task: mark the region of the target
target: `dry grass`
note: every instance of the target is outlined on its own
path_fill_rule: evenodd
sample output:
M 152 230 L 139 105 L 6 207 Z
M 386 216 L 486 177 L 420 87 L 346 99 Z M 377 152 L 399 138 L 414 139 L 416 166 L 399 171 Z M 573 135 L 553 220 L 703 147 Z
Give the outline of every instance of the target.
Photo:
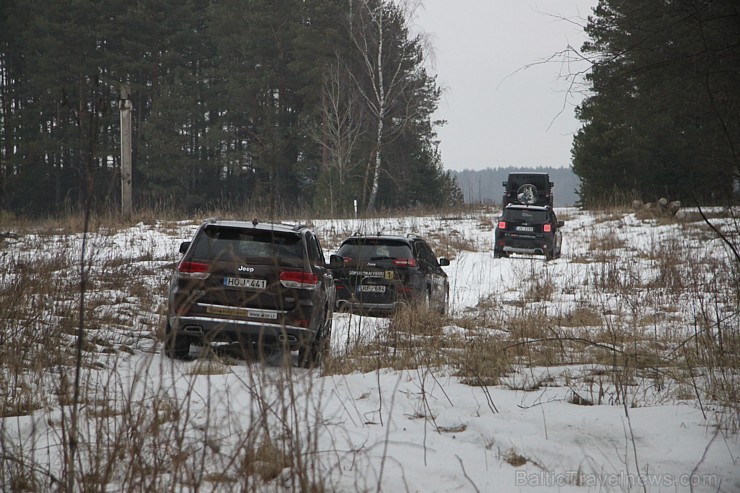
M 233 491 L 295 490 L 320 492 L 331 489 L 318 472 L 316 430 L 321 429 L 317 416 L 298 415 L 297 400 L 308 399 L 312 384 L 288 370 L 277 379 L 255 369 L 247 380 L 234 382 L 255 398 L 256 407 L 239 410 L 249 416 L 250 428 L 232 427 L 230 437 L 214 436 L 200 413 L 211 408 L 193 384 L 198 379 L 234 378 L 235 361 L 210 354 L 190 363 L 177 386 L 145 389 L 119 379 L 110 370 L 126 363 L 130 353 L 152 351 L 161 336 L 164 296 L 173 258 L 157 258 L 153 251 L 143 251 L 134 258 L 100 258 L 93 243 L 87 260 L 85 304 L 80 311 L 79 253 L 71 235 L 83 230 L 80 218 L 35 222 L 2 216 L 0 230 L 13 231 L 19 238 L 7 238 L 0 250 L 5 271 L 0 274 L 0 417 L 27 417 L 39 409 L 59 410 L 45 426 L 61 441 L 68 440 L 76 367 L 84 369 L 77 403 L 89 419 L 89 441 L 80 444 L 82 460 L 75 471 L 62 464 L 61 474 L 73 474 L 79 489 L 102 491 L 107 484 L 124 484 L 126 489 L 166 489 L 175 477 L 185 488 Z M 703 409 L 725 410 L 719 426 L 732 433 L 739 431 L 740 319 L 740 269 L 731 262 L 693 250 L 677 240 L 655 238 L 648 249 L 636 251 L 611 221 L 621 221 L 625 212 L 613 207 L 598 216 L 599 231 L 590 238 L 587 256 L 567 260 L 586 264 L 589 276 L 566 292 L 554 270 L 543 276 L 523 269 L 526 280 L 516 299 L 491 297 L 465 316 L 453 319 L 413 306 L 399 311 L 373 342 L 349 347 L 341 357 L 330 357 L 322 369 L 324 375 L 399 369 L 452 373 L 465 384 L 483 388 L 499 385 L 529 391 L 544 385 L 566 385 L 572 389 L 569 400 L 573 405 L 649 405 L 649 399 L 692 400 Z M 56 472 L 24 454 L 25 443 L 9 439 L 0 428 L 5 465 L 0 471 L 0 483 L 14 491 L 45 491 L 50 483 L 64 489 Z M 430 235 L 438 252 L 482 251 L 481 247 L 452 227 Z M 521 369 L 590 364 L 591 372 L 518 382 L 509 378 Z M 93 225 L 110 236 L 134 222 L 94 218 Z M 516 467 L 533 461 L 517 450 L 500 451 L 500 459 Z M 685 217 L 676 220 L 686 238 L 712 234 L 703 226 L 689 226 Z M 80 361 L 76 360 L 77 336 L 82 314 L 85 332 Z M 350 232 L 330 227 L 325 231 L 335 244 Z M 53 254 L 45 256 L 29 254 L 49 243 L 54 242 Z M 490 216 L 474 213 L 483 229 L 494 227 Z M 25 241 L 27 255 L 6 247 L 13 241 Z M 135 221 L 153 225 L 162 215 L 153 213 Z M 162 368 L 141 368 L 143 372 L 158 372 Z

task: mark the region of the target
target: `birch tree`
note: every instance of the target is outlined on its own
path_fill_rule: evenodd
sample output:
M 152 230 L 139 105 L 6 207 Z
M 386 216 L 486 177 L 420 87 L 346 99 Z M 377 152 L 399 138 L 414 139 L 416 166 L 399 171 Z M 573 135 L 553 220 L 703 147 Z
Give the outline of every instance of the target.
M 321 147 L 323 156 L 324 178 L 329 192 L 330 212 L 333 216 L 335 212 L 334 207 L 335 203 L 343 203 L 347 199 L 344 188 L 348 174 L 358 165 L 353 159 L 355 147 L 362 133 L 363 109 L 358 100 L 357 92 L 350 89 L 351 81 L 343 65 L 337 61 L 328 68 L 324 76 L 320 110 L 321 120 L 321 127 L 311 135 Z
M 368 193 L 364 203 L 368 212 L 374 210 L 380 184 L 380 178 L 384 165 L 384 146 L 394 139 L 417 114 L 419 86 L 423 78 L 418 76 L 424 58 L 419 38 L 409 39 L 407 19 L 413 13 L 414 5 L 408 2 L 395 3 L 383 0 L 360 0 L 352 9 L 350 24 L 351 39 L 360 62 L 350 71 L 352 79 L 371 120 L 374 136 L 374 144 L 366 165 L 363 194 Z

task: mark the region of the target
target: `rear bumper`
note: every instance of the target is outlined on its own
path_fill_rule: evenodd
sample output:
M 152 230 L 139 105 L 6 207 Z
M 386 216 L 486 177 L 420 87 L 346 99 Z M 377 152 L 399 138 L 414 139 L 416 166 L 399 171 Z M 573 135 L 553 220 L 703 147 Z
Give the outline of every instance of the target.
M 389 314 L 393 313 L 396 309 L 399 303 L 398 302 L 382 303 L 375 303 L 361 302 L 354 300 L 342 299 L 338 299 L 336 303 L 337 309 L 341 311 L 348 311 L 360 313 L 366 313 Z
M 533 255 L 549 255 L 552 251 L 554 247 L 554 238 L 550 235 L 525 235 L 517 233 L 507 233 L 500 236 L 496 241 L 498 249 L 506 253 L 524 254 Z
M 259 321 L 231 319 L 207 315 L 190 315 L 182 316 L 172 315 L 168 318 L 171 329 L 179 335 L 183 334 L 204 342 L 249 342 L 266 346 L 274 346 L 287 347 L 293 350 L 300 348 L 306 341 L 310 341 L 314 336 L 315 330 L 297 325 L 283 324 L 270 320 Z
M 546 245 L 542 248 L 538 247 L 532 247 L 528 248 L 524 247 L 504 246 L 503 251 L 507 253 L 527 254 L 532 255 L 545 255 L 550 250 Z

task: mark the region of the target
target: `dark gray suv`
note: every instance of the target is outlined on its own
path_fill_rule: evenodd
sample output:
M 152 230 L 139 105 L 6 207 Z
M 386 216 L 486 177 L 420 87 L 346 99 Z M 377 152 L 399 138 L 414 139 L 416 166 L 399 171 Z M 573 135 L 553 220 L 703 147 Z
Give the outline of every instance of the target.
M 547 261 L 561 256 L 562 233 L 560 229 L 564 226 L 564 222 L 558 220 L 554 211 L 548 206 L 532 206 L 509 204 L 504 209 L 495 229 L 494 244 L 494 258 L 508 257 L 512 253 L 518 254 L 543 255 Z
M 358 235 L 345 239 L 342 243 L 336 255 L 332 256 L 337 294 L 337 306 L 341 309 L 377 314 L 392 314 L 400 303 L 422 303 L 441 313 L 447 312 L 449 298 L 449 288 L 448 277 L 442 267 L 450 265 L 449 259 L 443 257 L 438 259 L 429 244 L 423 239 L 415 235 L 399 236 L 386 235 L 372 236 Z
M 317 365 L 329 349 L 335 294 L 333 276 L 325 262 L 321 243 L 307 226 L 211 219 L 201 224 L 191 241 L 183 242 L 180 247 L 181 259 L 170 283 L 165 345 L 165 353 L 172 358 L 184 358 L 189 354 L 191 344 L 208 344 L 214 342 L 239 343 L 245 352 L 266 349 L 298 350 L 300 362 L 305 366 Z

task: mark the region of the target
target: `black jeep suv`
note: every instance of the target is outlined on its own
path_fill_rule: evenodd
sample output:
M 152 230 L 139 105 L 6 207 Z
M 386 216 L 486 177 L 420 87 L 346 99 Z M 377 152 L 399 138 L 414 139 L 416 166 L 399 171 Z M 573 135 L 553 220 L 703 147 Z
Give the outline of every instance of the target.
M 505 207 L 495 230 L 494 257 L 507 257 L 511 253 L 542 255 L 548 260 L 560 257 L 562 237 L 560 229 L 564 225 L 564 221 L 558 221 L 554 211 L 548 206 L 529 206 L 511 204 Z
M 425 240 L 415 235 L 401 236 L 357 236 L 344 239 L 336 255 L 331 256 L 336 285 L 337 305 L 339 309 L 358 311 L 363 313 L 392 314 L 399 303 L 414 301 L 425 303 L 431 308 L 441 313 L 445 313 L 448 305 L 449 287 L 447 276 L 441 267 L 449 265 L 449 260 L 445 258 L 437 259 L 432 249 Z
M 550 181 L 548 173 L 526 172 L 517 172 L 513 173 L 509 173 L 507 181 L 502 183 L 505 189 L 502 206 L 505 207 L 510 203 L 517 204 L 530 205 L 553 206 L 553 198 L 552 190 L 554 183 Z
M 212 219 L 201 224 L 191 241 L 180 244 L 181 259 L 170 283 L 165 345 L 165 353 L 172 358 L 183 358 L 188 355 L 191 343 L 236 342 L 247 352 L 266 349 L 298 350 L 300 362 L 307 367 L 319 364 L 322 356 L 329 350 L 335 295 L 332 273 L 326 264 L 319 240 L 311 230 L 305 226 Z

